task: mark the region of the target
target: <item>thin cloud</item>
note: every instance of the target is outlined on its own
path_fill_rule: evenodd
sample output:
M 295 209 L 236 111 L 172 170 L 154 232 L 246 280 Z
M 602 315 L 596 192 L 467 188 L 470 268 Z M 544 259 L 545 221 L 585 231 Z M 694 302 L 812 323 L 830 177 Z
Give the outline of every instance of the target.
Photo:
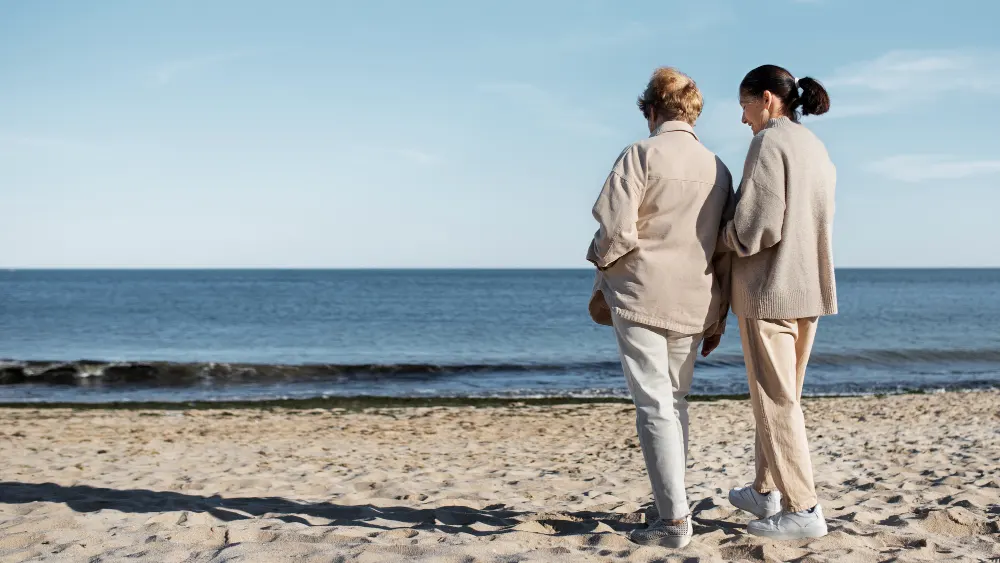
M 720 31 L 737 23 L 736 14 L 727 4 L 716 2 L 701 3 L 694 9 L 679 13 L 671 13 L 668 20 L 657 23 L 648 21 L 600 22 L 595 25 L 578 27 L 562 32 L 552 30 L 540 35 L 511 37 L 506 35 L 488 34 L 482 38 L 485 46 L 502 51 L 506 58 L 515 52 L 535 59 L 540 56 L 553 55 L 576 55 L 590 53 L 632 52 L 636 49 L 645 48 L 663 41 L 663 25 L 670 25 L 670 37 L 680 39 L 712 31 Z
M 991 94 L 1000 86 L 1000 54 L 986 52 L 954 50 L 946 51 L 912 51 L 898 50 L 889 52 L 877 58 L 852 64 L 839 69 L 828 79 L 823 81 L 835 101 L 829 118 L 838 118 L 891 113 L 917 104 L 935 100 L 947 95 L 972 93 Z
M 1000 174 L 1000 160 L 964 160 L 953 156 L 943 155 L 912 154 L 892 156 L 873 163 L 869 166 L 870 170 L 890 179 L 910 183 L 916 183 L 932 180 L 953 180 L 985 175 Z
M 591 30 L 573 32 L 556 37 L 553 46 L 558 50 L 574 52 L 596 50 L 602 50 L 635 44 L 651 37 L 653 32 L 648 26 L 635 22 L 629 22 L 620 26 L 616 26 L 613 30 L 597 33 Z
M 105 150 L 104 146 L 71 139 L 38 135 L 4 132 L 0 131 L 0 147 L 27 149 L 60 152 L 84 152 Z
M 410 148 L 396 150 L 397 155 L 408 162 L 422 166 L 430 166 L 438 164 L 442 161 L 442 158 L 435 154 L 422 150 Z
M 482 92 L 503 98 L 510 104 L 515 105 L 529 113 L 533 118 L 549 126 L 577 133 L 598 136 L 613 134 L 613 130 L 594 119 L 586 112 L 563 100 L 559 99 L 546 90 L 533 84 L 513 81 L 514 82 L 495 82 L 479 84 L 478 89 Z
M 696 9 L 670 22 L 672 27 L 684 34 L 691 35 L 712 31 L 720 31 L 725 28 L 729 27 L 737 21 L 736 12 L 728 6 L 720 4 L 699 4 Z
M 158 86 L 165 86 L 175 81 L 182 76 L 215 67 L 245 58 L 254 54 L 254 51 L 243 50 L 210 54 L 191 58 L 174 60 L 163 64 L 153 71 L 152 76 L 154 84 Z
M 480 84 L 479 89 L 485 92 L 492 93 L 498 93 L 514 97 L 532 99 L 550 98 L 549 94 L 544 90 L 532 84 L 523 82 L 507 81 L 509 82 L 493 82 Z

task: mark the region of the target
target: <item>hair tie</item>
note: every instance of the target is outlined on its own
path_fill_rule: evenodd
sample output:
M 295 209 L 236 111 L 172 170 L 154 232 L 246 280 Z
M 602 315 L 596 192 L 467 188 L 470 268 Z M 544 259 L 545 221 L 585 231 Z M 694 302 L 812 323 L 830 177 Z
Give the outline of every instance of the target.
M 797 78 L 793 76 L 794 83 L 796 88 L 800 88 L 799 82 L 799 78 Z

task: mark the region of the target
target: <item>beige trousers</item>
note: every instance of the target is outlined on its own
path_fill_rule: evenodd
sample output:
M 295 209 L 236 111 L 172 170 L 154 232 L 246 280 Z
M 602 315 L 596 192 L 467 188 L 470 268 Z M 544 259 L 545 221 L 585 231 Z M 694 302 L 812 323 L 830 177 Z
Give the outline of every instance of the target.
M 817 505 L 817 500 L 804 418 L 800 403 L 805 373 L 815 336 L 818 318 L 792 320 L 763 320 L 739 318 L 739 326 L 747 371 L 751 400 L 756 426 L 755 452 L 756 472 L 754 487 L 758 492 L 766 493 L 776 488 L 781 492 L 784 510 L 795 512 L 809 509 Z

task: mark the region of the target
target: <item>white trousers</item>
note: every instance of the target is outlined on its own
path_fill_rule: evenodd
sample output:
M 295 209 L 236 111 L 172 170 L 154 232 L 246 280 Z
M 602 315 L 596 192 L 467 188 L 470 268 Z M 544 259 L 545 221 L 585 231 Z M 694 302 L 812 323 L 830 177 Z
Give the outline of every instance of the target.
M 672 520 L 681 519 L 690 513 L 685 490 L 685 477 L 688 441 L 688 403 L 686 398 L 690 390 L 695 361 L 702 335 L 685 335 L 629 321 L 613 314 L 613 322 L 616 333 L 624 374 L 636 408 L 636 424 L 640 443 L 657 508 L 661 519 Z

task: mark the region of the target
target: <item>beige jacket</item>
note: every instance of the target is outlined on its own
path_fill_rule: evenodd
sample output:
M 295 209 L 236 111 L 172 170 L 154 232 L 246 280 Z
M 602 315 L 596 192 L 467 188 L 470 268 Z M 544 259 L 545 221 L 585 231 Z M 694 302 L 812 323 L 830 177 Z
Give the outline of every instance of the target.
M 611 325 L 611 312 L 631 321 L 686 334 L 718 334 L 724 331 L 729 304 L 729 277 L 731 253 L 717 246 L 724 213 L 733 203 L 732 177 L 724 164 L 699 141 L 691 126 L 683 122 L 666 122 L 648 138 L 628 146 L 618 158 L 593 209 L 593 214 L 600 226 L 589 248 L 587 259 L 598 267 L 594 288 L 589 307 L 592 320 L 601 324 Z
M 823 144 L 811 131 L 787 118 L 771 119 L 765 129 L 756 135 L 750 145 L 733 219 L 726 224 L 721 244 L 737 254 L 733 259 L 732 304 L 734 313 L 740 317 L 769 320 L 788 320 L 837 314 L 837 299 L 832 244 L 836 171 Z

